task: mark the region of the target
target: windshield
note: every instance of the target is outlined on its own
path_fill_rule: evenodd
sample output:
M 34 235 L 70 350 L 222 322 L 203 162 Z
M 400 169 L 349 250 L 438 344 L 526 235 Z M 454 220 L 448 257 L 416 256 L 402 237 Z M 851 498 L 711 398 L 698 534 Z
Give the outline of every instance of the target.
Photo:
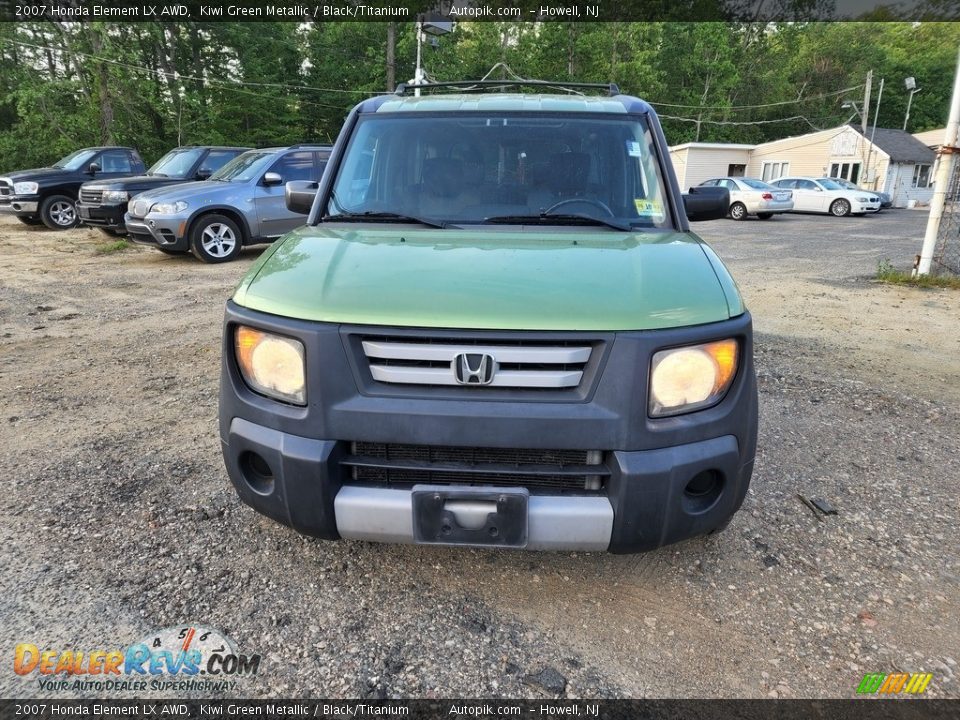
M 551 224 L 602 224 L 625 229 L 668 227 L 669 219 L 663 180 L 653 147 L 653 138 L 643 117 L 560 114 L 464 113 L 427 116 L 411 114 L 363 117 L 353 134 L 333 184 L 333 195 L 322 213 L 324 217 L 345 220 L 376 216 L 401 221 L 425 220 L 443 225 L 493 222 Z
M 857 185 L 849 180 L 838 178 L 831 178 L 830 181 L 835 183 L 846 189 L 859 189 Z
M 739 178 L 740 182 L 741 182 L 752 188 L 760 190 L 778 189 L 763 181 L 748 178 Z
M 274 154 L 273 152 L 249 151 L 239 155 L 210 176 L 209 180 L 232 182 L 247 182 L 261 173 Z
M 821 186 L 828 190 L 841 190 L 846 189 L 841 185 L 837 182 L 833 180 L 828 178 L 819 180 Z
M 202 149 L 173 150 L 169 152 L 153 165 L 148 171 L 148 175 L 161 175 L 176 178 L 186 178 L 192 168 L 203 153 Z
M 88 164 L 92 158 L 96 155 L 96 151 L 87 149 L 76 151 L 62 158 L 51 166 L 51 167 L 73 170 L 77 170 Z

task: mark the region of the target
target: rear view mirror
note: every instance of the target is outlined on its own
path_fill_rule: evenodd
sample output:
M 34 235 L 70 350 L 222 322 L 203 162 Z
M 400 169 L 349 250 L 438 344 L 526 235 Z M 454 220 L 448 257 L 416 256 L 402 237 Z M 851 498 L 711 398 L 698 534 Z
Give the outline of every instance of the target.
M 310 212 L 319 187 L 319 183 L 314 181 L 308 181 L 301 180 L 287 182 L 285 186 L 285 202 L 287 209 L 294 213 L 308 215 Z
M 689 193 L 683 195 L 684 208 L 689 221 L 704 221 L 724 218 L 727 214 L 729 209 L 729 190 L 724 187 L 704 187 L 691 187 Z

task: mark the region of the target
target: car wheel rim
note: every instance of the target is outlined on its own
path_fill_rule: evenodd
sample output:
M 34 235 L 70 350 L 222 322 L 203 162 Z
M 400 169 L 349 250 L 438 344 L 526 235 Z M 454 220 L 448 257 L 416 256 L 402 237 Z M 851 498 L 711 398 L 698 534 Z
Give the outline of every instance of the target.
M 50 212 L 50 216 L 54 223 L 59 226 L 68 226 L 73 224 L 76 218 L 75 208 L 71 203 L 63 201 L 58 201 L 51 206 Z
M 834 214 L 840 216 L 846 215 L 849 208 L 849 205 L 844 201 L 838 201 L 834 207 Z
M 742 218 L 744 213 L 744 209 L 739 206 L 734 206 L 731 212 L 733 218 L 738 220 Z
M 229 256 L 236 246 L 236 237 L 233 231 L 229 226 L 219 223 L 215 223 L 207 226 L 203 231 L 201 244 L 204 250 L 213 257 L 221 258 Z

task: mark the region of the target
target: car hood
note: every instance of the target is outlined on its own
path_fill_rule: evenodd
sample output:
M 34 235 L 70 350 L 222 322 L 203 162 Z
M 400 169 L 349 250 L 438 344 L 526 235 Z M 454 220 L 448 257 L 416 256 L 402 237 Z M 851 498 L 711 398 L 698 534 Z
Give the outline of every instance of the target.
M 60 168 L 46 167 L 48 168 L 41 168 L 22 170 L 6 173 L 0 173 L 0 177 L 8 178 L 11 182 L 31 181 L 35 181 L 75 174 L 78 171 L 72 171 Z
M 409 226 L 350 228 L 319 225 L 293 231 L 262 256 L 238 287 L 233 300 L 244 307 L 286 317 L 326 322 L 415 327 L 548 330 L 634 330 L 666 328 L 722 321 L 745 311 L 735 285 L 713 251 L 692 233 L 659 232 L 637 233 L 560 228 L 552 230 L 499 228 L 426 230 Z
M 123 190 L 132 193 L 169 186 L 175 184 L 184 184 L 192 181 L 182 179 L 152 175 L 141 175 L 100 181 L 94 180 L 84 183 L 83 187 L 118 191 Z
M 190 181 L 153 189 L 143 193 L 138 197 L 152 202 L 165 201 L 173 202 L 193 198 L 206 193 L 212 194 L 225 191 L 228 195 L 231 189 L 236 190 L 247 187 L 242 184 L 227 183 L 214 181 Z

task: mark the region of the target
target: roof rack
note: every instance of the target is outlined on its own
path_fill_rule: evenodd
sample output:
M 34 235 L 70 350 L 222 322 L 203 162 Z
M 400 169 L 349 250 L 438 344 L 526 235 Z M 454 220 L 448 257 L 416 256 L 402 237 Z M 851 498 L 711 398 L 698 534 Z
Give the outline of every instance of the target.
M 397 86 L 395 94 L 399 96 L 406 95 L 415 90 L 430 90 L 438 88 L 458 88 L 465 91 L 496 87 L 515 86 L 528 86 L 569 89 L 603 89 L 612 97 L 620 94 L 620 88 L 614 83 L 587 83 L 555 82 L 539 80 L 478 80 L 476 81 L 440 82 L 421 84 L 401 83 Z
M 313 148 L 327 148 L 331 146 L 323 143 L 299 143 L 286 146 L 286 149 Z

